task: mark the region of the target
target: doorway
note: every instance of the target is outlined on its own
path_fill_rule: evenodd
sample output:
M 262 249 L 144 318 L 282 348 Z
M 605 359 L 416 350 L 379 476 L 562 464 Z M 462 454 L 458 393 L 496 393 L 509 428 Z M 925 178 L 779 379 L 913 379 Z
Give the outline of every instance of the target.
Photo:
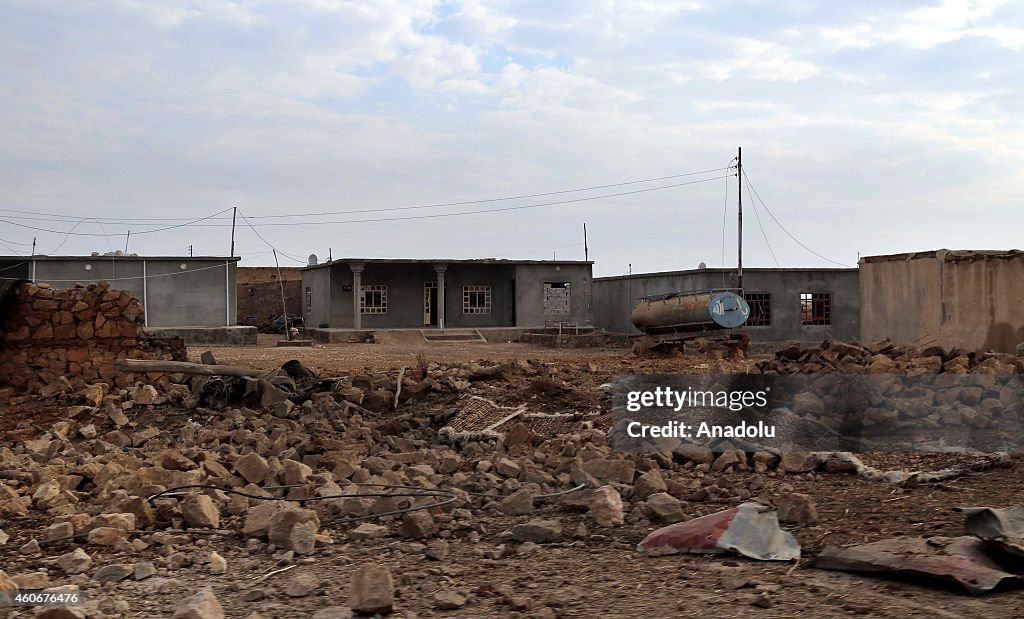
M 423 324 L 427 326 L 437 326 L 438 322 L 437 310 L 438 306 L 438 295 L 437 282 L 424 282 L 424 305 Z

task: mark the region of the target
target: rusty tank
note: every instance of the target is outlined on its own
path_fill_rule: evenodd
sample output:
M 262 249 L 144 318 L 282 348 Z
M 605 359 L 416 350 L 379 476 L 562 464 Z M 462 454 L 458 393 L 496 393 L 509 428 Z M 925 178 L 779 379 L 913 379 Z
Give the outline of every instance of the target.
M 630 317 L 633 324 L 644 334 L 655 335 L 676 333 L 683 334 L 739 328 L 746 322 L 750 312 L 749 305 L 735 289 L 713 289 L 704 291 L 680 292 L 644 297 L 633 310 Z

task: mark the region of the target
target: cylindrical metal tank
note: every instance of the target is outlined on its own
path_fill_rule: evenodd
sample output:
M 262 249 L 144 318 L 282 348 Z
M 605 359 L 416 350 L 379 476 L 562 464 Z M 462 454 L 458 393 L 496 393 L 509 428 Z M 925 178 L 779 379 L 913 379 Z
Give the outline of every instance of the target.
M 741 296 L 732 291 L 711 291 L 701 292 L 675 293 L 644 298 L 633 310 L 630 317 L 633 324 L 644 334 L 681 333 L 736 328 L 744 324 L 750 312 L 749 305 Z

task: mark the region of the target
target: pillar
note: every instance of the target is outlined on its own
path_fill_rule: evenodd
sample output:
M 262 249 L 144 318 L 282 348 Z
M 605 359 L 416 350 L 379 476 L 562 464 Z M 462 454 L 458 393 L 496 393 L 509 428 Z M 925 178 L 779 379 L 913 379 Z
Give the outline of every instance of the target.
M 361 329 L 361 306 L 361 275 L 364 269 L 365 264 L 360 263 L 356 264 L 351 264 L 350 267 L 353 274 L 353 283 L 352 287 L 353 295 L 353 328 L 357 330 Z
M 438 319 L 438 328 L 443 330 L 445 326 L 445 274 L 447 265 L 443 264 L 434 264 L 437 279 L 438 301 L 437 315 Z

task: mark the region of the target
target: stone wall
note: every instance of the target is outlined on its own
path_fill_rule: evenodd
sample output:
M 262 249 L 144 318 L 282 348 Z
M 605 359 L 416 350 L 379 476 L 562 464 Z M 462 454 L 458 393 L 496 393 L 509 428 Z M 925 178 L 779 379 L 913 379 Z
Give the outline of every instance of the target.
M 278 270 L 274 267 L 239 267 L 237 279 L 237 324 L 257 327 L 262 332 L 281 332 L 271 327 L 272 321 L 282 313 L 281 287 L 278 278 Z M 302 269 L 293 267 L 279 269 L 284 283 L 284 292 L 289 314 L 303 316 L 302 281 Z
M 3 335 L 0 345 L 0 385 L 27 391 L 37 391 L 63 377 L 88 382 L 102 381 L 126 388 L 141 378 L 131 373 L 119 373 L 114 366 L 115 360 L 124 358 L 186 360 L 184 344 L 177 338 L 150 338 L 143 334 L 143 309 L 141 303 L 131 292 L 111 289 L 108 283 L 100 282 L 68 289 L 55 289 L 46 284 L 36 284 L 25 282 L 13 289 L 5 303 L 6 313 L 2 320 Z

